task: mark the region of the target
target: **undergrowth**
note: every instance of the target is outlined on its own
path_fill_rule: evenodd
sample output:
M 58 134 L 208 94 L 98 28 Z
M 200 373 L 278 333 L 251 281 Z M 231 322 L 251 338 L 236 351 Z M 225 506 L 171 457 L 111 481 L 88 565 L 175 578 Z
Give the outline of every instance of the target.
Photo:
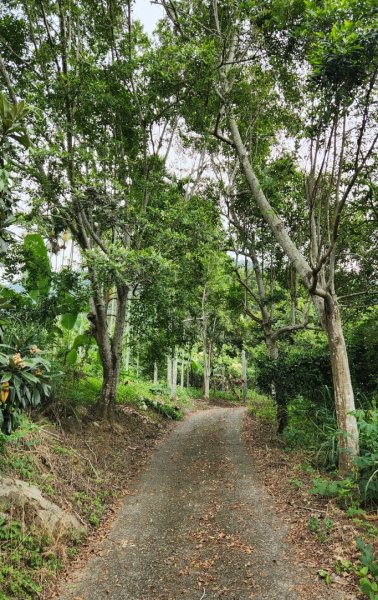
M 283 451 L 305 457 L 306 464 L 298 465 L 298 469 L 303 472 L 303 478 L 308 480 L 308 476 L 312 475 L 310 484 L 305 485 L 300 477 L 290 478 L 289 483 L 294 486 L 298 493 L 303 493 L 334 502 L 345 511 L 345 516 L 351 519 L 357 527 L 360 536 L 356 540 L 356 546 L 360 552 L 358 559 L 353 561 L 341 560 L 334 565 L 333 572 L 337 574 L 345 572 L 354 574 L 358 580 L 361 593 L 370 600 L 378 600 L 378 558 L 376 552 L 376 544 L 378 537 L 378 529 L 365 511 L 376 510 L 378 503 L 378 412 L 376 404 L 365 402 L 365 409 L 360 408 L 355 412 L 360 434 L 360 455 L 356 460 L 355 471 L 350 477 L 340 478 L 337 471 L 338 453 L 338 433 L 335 415 L 330 403 L 325 401 L 316 406 L 301 396 L 298 396 L 288 404 L 289 423 L 281 439 L 285 444 Z M 274 432 L 276 417 L 276 407 L 271 398 L 257 394 L 249 403 L 249 409 L 252 415 L 271 422 Z M 319 543 L 326 543 L 334 528 L 334 524 L 330 518 L 321 519 L 313 514 L 306 525 Z M 320 569 L 317 574 L 327 582 L 331 582 L 332 571 Z
M 152 384 L 151 382 L 123 375 L 121 378 L 117 393 L 117 405 L 128 405 L 139 409 L 144 403 L 150 409 L 170 418 L 176 418 L 180 416 L 173 409 L 173 404 L 169 398 L 170 392 L 164 384 Z M 56 385 L 53 391 L 55 403 L 66 405 L 71 405 L 73 410 L 81 406 L 85 407 L 94 405 L 101 391 L 101 378 L 96 376 L 82 373 L 71 373 L 64 381 L 64 385 Z M 177 406 L 179 410 L 186 409 L 194 409 L 194 400 L 202 397 L 202 391 L 194 388 L 183 388 L 177 387 Z M 162 410 L 162 405 L 168 409 Z
M 0 600 L 11 600 L 16 599 L 31 600 L 38 597 L 42 590 L 41 580 L 50 577 L 58 571 L 62 566 L 58 557 L 51 548 L 51 542 L 47 536 L 42 534 L 36 527 L 27 528 L 23 522 L 0 515 Z
M 355 502 L 371 508 L 378 505 L 378 410 L 375 403 L 367 404 L 366 409 L 359 409 L 355 411 L 360 435 L 360 454 L 355 463 L 355 475 L 349 478 L 349 492 L 344 494 L 343 485 L 334 481 L 337 477 L 338 449 L 338 438 L 339 434 L 334 411 L 326 401 L 317 407 L 302 396 L 298 396 L 288 404 L 289 423 L 282 436 L 288 451 L 293 450 L 300 450 L 308 453 L 310 462 L 330 479 L 329 485 L 323 484 L 324 496 L 330 496 L 330 490 L 338 488 L 338 493 L 332 494 L 340 498 L 349 495 L 352 489 Z M 276 406 L 271 398 L 256 393 L 249 401 L 249 409 L 251 413 L 261 419 L 268 420 L 275 422 L 276 416 Z

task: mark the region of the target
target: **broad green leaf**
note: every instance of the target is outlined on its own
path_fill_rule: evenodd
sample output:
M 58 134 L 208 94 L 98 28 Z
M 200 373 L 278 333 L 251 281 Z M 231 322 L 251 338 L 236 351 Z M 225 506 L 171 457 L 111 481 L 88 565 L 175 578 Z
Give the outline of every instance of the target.
M 2 353 L 0 353 L 0 364 L 4 366 L 8 366 L 9 364 L 9 358 L 5 355 Z
M 38 297 L 47 295 L 50 289 L 51 273 L 51 269 L 46 247 L 44 240 L 40 234 L 33 233 L 25 236 L 24 240 L 25 262 L 25 266 L 27 273 L 27 278 L 25 286 L 33 299 L 38 299 Z
M 30 383 L 38 383 L 38 379 L 32 374 L 26 371 L 20 371 L 20 375 L 27 381 Z
M 51 390 L 51 386 L 47 384 L 43 383 L 41 383 L 42 388 L 43 392 L 46 397 L 49 397 Z
M 73 344 L 73 348 L 76 349 L 80 347 L 81 346 L 87 346 L 91 344 L 93 340 L 93 338 L 94 337 L 83 334 L 79 334 L 75 339 Z
M 66 361 L 69 366 L 73 366 L 76 364 L 78 356 L 77 350 L 73 348 L 68 352 L 68 353 L 66 357 Z
M 39 390 L 36 388 L 34 388 L 31 401 L 33 406 L 35 407 L 39 405 L 41 400 L 41 398 Z
M 8 372 L 6 373 L 4 373 L 1 379 L 1 383 L 9 382 L 12 378 L 12 373 Z
M 77 319 L 77 313 L 66 313 L 61 316 L 61 324 L 65 329 L 69 330 L 73 329 Z

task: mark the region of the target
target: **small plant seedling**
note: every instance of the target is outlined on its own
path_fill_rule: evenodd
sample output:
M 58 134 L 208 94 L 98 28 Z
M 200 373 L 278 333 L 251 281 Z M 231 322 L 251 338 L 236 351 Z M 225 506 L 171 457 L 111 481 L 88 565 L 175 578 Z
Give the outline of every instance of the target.
M 331 519 L 327 518 L 322 521 L 316 516 L 311 516 L 308 523 L 308 527 L 311 532 L 317 535 L 317 539 L 320 543 L 324 543 L 331 531 L 334 525 L 333 521 Z
M 320 530 L 320 523 L 318 517 L 314 516 L 311 516 L 308 523 L 308 527 L 310 531 L 314 533 L 318 533 Z
M 289 480 L 289 483 L 293 485 L 298 491 L 303 487 L 303 484 L 301 480 L 297 478 L 293 478 Z
M 334 569 L 337 574 L 344 573 L 349 573 L 354 572 L 354 565 L 347 559 L 342 559 L 340 558 L 335 562 Z
M 371 523 L 361 519 L 357 518 L 352 518 L 353 522 L 366 532 L 367 534 L 375 539 L 378 538 L 378 528 Z
M 348 517 L 352 517 L 350 518 L 356 517 L 360 517 L 358 516 L 364 517 L 365 513 L 366 514 L 365 510 L 362 509 L 355 506 L 352 506 L 348 508 L 346 513 Z
M 325 582 L 328 586 L 331 582 L 331 575 L 328 571 L 321 569 L 317 571 L 318 576 L 325 581 Z
M 309 464 L 305 463 L 301 465 L 303 472 L 311 474 L 316 472 L 313 466 Z
M 67 448 L 58 444 L 54 444 L 52 448 L 53 451 L 57 454 L 59 454 L 65 456 L 71 456 L 73 453 L 72 449 Z
M 329 517 L 325 518 L 323 524 L 324 522 L 324 528 L 325 528 L 327 532 L 329 532 L 333 529 L 334 523 Z

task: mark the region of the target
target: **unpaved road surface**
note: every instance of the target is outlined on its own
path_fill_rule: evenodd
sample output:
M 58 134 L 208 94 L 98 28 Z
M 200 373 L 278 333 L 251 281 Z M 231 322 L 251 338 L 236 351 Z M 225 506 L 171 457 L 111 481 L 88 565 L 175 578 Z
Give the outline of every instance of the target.
M 292 563 L 290 549 L 285 542 L 285 528 L 274 512 L 273 501 L 257 478 L 241 436 L 241 426 L 244 412 L 242 408 L 221 409 L 217 408 L 196 413 L 180 424 L 157 450 L 150 464 L 116 518 L 106 539 L 100 542 L 94 556 L 63 590 L 60 600 L 205 600 L 221 598 L 233 599 L 280 600 L 326 599 L 334 596 L 328 591 L 310 593 L 311 582 L 304 569 Z

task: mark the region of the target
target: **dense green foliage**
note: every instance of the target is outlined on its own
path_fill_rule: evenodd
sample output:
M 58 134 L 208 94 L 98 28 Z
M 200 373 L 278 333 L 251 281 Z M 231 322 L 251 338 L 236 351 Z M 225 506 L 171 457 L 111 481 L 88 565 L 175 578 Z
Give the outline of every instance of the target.
M 59 375 L 50 403 L 85 399 L 94 418 L 111 418 L 118 402 L 129 398 L 171 417 L 179 416 L 172 407 L 187 385 L 203 386 L 206 399 L 215 394 L 242 394 L 242 350 L 247 351 L 249 385 L 273 397 L 278 407 L 279 428 L 289 445 L 300 439 L 331 469 L 343 458 L 343 442 L 351 440 L 352 463 L 360 468 L 360 490 L 373 502 L 377 492 L 376 406 L 377 396 L 377 188 L 376 177 L 377 11 L 372 0 L 269 2 L 162 2 L 165 13 L 152 40 L 134 18 L 132 4 L 117 0 L 110 5 L 27 0 L 19 5 L 6 0 L 0 12 L 1 80 L 0 111 L 0 229 L 3 277 L 0 299 L 3 350 L 1 356 L 1 428 L 8 434 L 17 425 L 18 414 L 50 396 L 50 362 Z M 167 409 L 158 398 L 161 385 L 173 400 Z M 34 340 L 29 345 L 13 347 L 13 337 Z M 182 169 L 172 166 L 184 155 Z M 141 382 L 154 379 L 154 389 Z
M 177 395 L 176 383 L 202 385 L 208 397 L 211 388 L 223 394 L 242 386 L 241 351 L 247 349 L 250 379 L 262 392 L 273 394 L 279 407 L 279 428 L 284 430 L 289 415 L 295 424 L 295 403 L 329 425 L 327 446 L 337 456 L 333 406 L 335 366 L 330 360 L 329 333 L 318 297 L 340 306 L 357 409 L 371 410 L 377 393 L 376 363 L 376 263 L 368 241 L 376 239 L 375 130 L 376 56 L 376 12 L 371 1 L 318 3 L 298 1 L 286 6 L 281 2 L 200 3 L 187 0 L 174 11 L 163 1 L 167 16 L 158 24 L 155 40 L 149 39 L 133 16 L 132 6 L 119 1 L 99 12 L 85 2 L 48 4 L 29 0 L 17 9 L 11 0 L 5 3 L 0 16 L 2 57 L 1 128 L 3 226 L 10 243 L 3 257 L 4 281 L 1 296 L 2 326 L 7 337 L 33 338 L 68 382 L 81 371 L 97 380 L 102 371 L 102 386 L 92 390 L 95 416 L 111 414 L 117 399 L 117 385 L 130 375 L 166 380 L 167 359 L 178 373 L 171 395 Z M 48 395 L 47 364 L 11 363 L 16 353 L 3 358 L 3 386 L 9 384 L 3 429 L 8 431 L 17 411 Z M 260 185 L 296 250 L 312 271 L 312 283 L 307 287 L 294 255 L 269 224 L 266 215 L 246 184 L 248 172 L 235 166 L 236 126 Z M 190 165 L 181 172 L 172 168 L 170 159 L 186 151 Z M 6 230 L 16 216 L 23 240 Z M 350 120 L 355 123 L 356 137 L 348 129 Z M 337 422 L 343 419 L 336 401 Z M 310 162 L 306 168 L 300 147 Z M 325 445 L 312 435 L 313 444 Z
M 378 12 L 375 0 L 179 0 L 161 0 L 162 16 L 152 37 L 134 17 L 133 1 L 3 0 L 0 14 L 0 433 L 12 436 L 24 411 L 33 417 L 43 411 L 58 422 L 66 417 L 109 426 L 118 410 L 136 411 L 150 419 L 180 419 L 200 396 L 207 402 L 253 400 L 253 412 L 261 419 L 277 418 L 279 435 L 288 450 L 301 447 L 328 476 L 315 479 L 312 494 L 336 499 L 345 508 L 378 505 L 378 198 L 377 165 L 378 125 Z M 25 579 L 0 571 L 0 583 L 8 576 L 6 594 L 28 598 L 40 593 L 32 573 L 37 551 L 35 539 L 24 535 L 18 523 L 0 522 L 0 536 L 17 563 L 16 539 L 25 561 Z M 370 547 L 361 542 L 360 574 L 362 590 L 368 598 L 376 598 L 376 567 Z M 327 527 L 313 520 L 311 532 L 327 538 Z M 98 525 L 101 509 L 92 518 Z
M 51 387 L 49 383 L 50 379 L 50 363 L 40 356 L 40 351 L 35 344 L 22 345 L 17 343 L 12 347 L 3 346 L 3 350 L 0 354 L 0 382 L 1 386 L 0 399 L 1 403 L 0 412 L 0 428 L 4 433 L 9 434 L 18 427 L 20 410 L 25 410 L 28 406 L 37 407 L 45 399 L 49 397 Z

